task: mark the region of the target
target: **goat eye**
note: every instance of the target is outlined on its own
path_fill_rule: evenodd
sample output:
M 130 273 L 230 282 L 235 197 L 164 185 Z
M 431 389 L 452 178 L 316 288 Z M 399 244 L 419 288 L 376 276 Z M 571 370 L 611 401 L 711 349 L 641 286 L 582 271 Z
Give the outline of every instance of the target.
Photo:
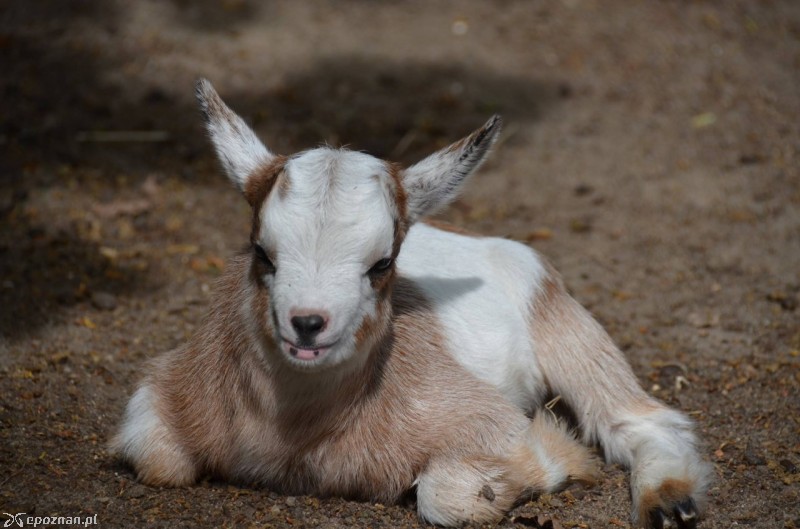
M 275 266 L 271 260 L 267 255 L 264 249 L 258 244 L 254 244 L 253 248 L 255 255 L 260 262 L 266 267 L 268 273 L 275 273 Z
M 378 275 L 387 272 L 391 267 L 393 263 L 393 258 L 383 258 L 378 261 L 369 269 L 368 274 L 371 275 Z

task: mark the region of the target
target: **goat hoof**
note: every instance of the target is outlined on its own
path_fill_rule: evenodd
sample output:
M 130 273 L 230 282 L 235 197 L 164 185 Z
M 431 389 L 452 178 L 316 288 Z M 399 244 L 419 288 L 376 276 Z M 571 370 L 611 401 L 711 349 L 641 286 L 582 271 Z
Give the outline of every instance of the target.
M 698 514 L 696 504 L 692 498 L 685 498 L 674 505 L 671 515 L 667 513 L 663 508 L 657 507 L 651 510 L 648 515 L 648 529 L 697 529 L 697 524 Z
M 673 513 L 679 529 L 696 529 L 697 525 L 698 513 L 696 505 L 693 499 L 690 497 L 677 502 L 673 510 Z
M 647 525 L 648 529 L 673 529 L 676 527 L 671 518 L 659 506 L 648 513 L 648 523 Z

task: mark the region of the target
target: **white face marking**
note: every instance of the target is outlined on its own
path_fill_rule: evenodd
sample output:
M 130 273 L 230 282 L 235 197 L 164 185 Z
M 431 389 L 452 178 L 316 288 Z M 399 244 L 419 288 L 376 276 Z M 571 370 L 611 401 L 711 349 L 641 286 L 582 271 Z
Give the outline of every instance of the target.
M 377 298 L 366 272 L 379 260 L 391 256 L 394 240 L 396 208 L 391 190 L 392 181 L 384 162 L 362 153 L 320 148 L 303 153 L 287 162 L 284 175 L 289 181 L 285 194 L 273 189 L 261 210 L 259 242 L 275 264 L 276 272 L 263 278 L 270 291 L 271 310 L 277 324 L 276 337 L 284 354 L 291 364 L 303 369 L 327 367 L 344 362 L 355 354 L 355 334 L 366 316 L 375 316 Z M 310 339 L 298 332 L 291 318 L 319 315 L 326 321 L 322 330 Z

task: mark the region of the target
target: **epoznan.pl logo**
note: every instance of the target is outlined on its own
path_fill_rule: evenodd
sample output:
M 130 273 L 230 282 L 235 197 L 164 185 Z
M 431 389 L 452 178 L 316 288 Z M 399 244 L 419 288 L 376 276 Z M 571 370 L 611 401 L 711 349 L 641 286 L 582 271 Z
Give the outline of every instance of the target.
M 5 521 L 3 528 L 17 527 L 36 527 L 42 525 L 72 525 L 85 527 L 98 524 L 97 518 L 97 514 L 90 516 L 35 516 L 24 516 L 28 513 L 16 513 L 18 514 L 2 513 L 6 516 L 10 518 Z
M 6 528 L 10 527 L 13 524 L 18 524 L 19 527 L 23 527 L 23 516 L 28 513 L 9 514 L 11 513 L 2 513 L 11 519 L 6 520 L 3 527 Z

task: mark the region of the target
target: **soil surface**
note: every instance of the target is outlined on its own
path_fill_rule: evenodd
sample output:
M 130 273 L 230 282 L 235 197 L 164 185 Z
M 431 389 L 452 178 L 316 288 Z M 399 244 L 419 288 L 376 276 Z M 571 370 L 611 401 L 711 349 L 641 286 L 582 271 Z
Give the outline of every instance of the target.
M 193 79 L 208 76 L 232 107 L 253 124 L 274 152 L 289 153 L 327 141 L 408 164 L 466 134 L 499 111 L 506 120 L 502 141 L 463 197 L 441 217 L 473 230 L 529 242 L 557 266 L 574 295 L 595 314 L 622 347 L 646 390 L 694 418 L 716 472 L 704 528 L 800 528 L 800 13 L 795 0 L 480 2 L 259 2 L 247 0 L 41 1 L 6 0 L 0 9 L 0 90 L 2 101 L 0 176 L 0 510 L 39 516 L 96 516 L 103 527 L 418 527 L 413 503 L 395 506 L 291 496 L 208 481 L 187 489 L 163 490 L 139 485 L 129 469 L 110 458 L 105 446 L 146 359 L 187 340 L 204 314 L 215 278 L 248 237 L 248 207 L 217 169 L 193 100 Z M 541 496 L 511 512 L 500 527 L 630 527 L 628 480 L 624 470 L 608 464 L 598 486 Z

